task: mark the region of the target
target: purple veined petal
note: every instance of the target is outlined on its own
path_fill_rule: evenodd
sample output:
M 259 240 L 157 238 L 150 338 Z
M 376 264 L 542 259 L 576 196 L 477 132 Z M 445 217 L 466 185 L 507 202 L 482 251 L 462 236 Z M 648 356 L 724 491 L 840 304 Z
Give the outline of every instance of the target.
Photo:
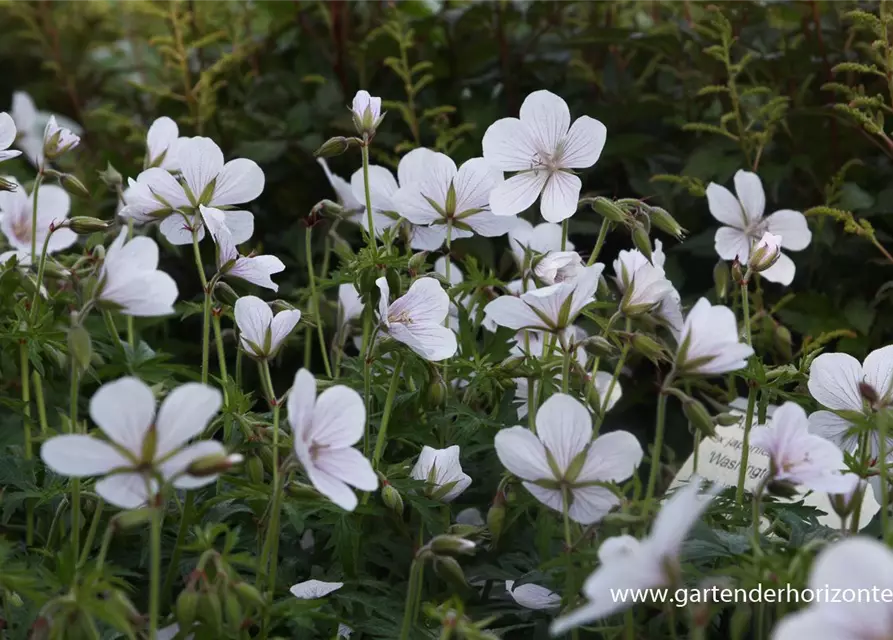
M 548 330 L 552 328 L 526 303 L 517 297 L 509 295 L 503 295 L 488 303 L 484 310 L 486 318 L 498 325 L 514 329 L 535 328 Z
M 472 158 L 464 163 L 459 169 L 455 177 L 454 184 L 456 195 L 456 213 L 461 213 L 473 209 L 489 209 L 489 196 L 491 191 L 503 182 L 503 172 L 486 159 L 482 158 Z
M 316 460 L 316 466 L 333 477 L 338 479 L 348 485 L 364 491 L 373 491 L 377 489 L 379 484 L 378 477 L 371 464 L 358 450 L 350 447 L 327 449 L 319 453 Z
M 314 443 L 333 449 L 350 447 L 362 438 L 365 424 L 366 411 L 364 402 L 358 392 L 344 385 L 335 385 L 326 390 L 317 397 L 313 410 L 310 438 Z
M 388 310 L 388 315 L 397 317 L 405 315 L 412 324 L 438 324 L 443 322 L 449 310 L 449 297 L 438 280 L 431 277 L 422 277 L 414 281 L 405 295 L 399 298 L 391 304 Z
M 597 486 L 586 486 L 572 489 L 572 501 L 568 513 L 571 520 L 583 525 L 590 525 L 598 522 L 620 503 L 620 498 L 611 490 L 605 487 Z
M 272 280 L 271 276 L 285 270 L 285 265 L 278 257 L 270 255 L 262 255 L 264 256 L 239 257 L 226 274 L 230 277 L 235 277 L 264 288 L 277 292 L 280 286 Z
M 576 169 L 584 169 L 593 166 L 598 160 L 606 143 L 607 133 L 605 125 L 599 121 L 588 116 L 581 116 L 571 125 L 570 129 L 561 144 L 561 151 L 559 163 L 561 167 Z
M 271 326 L 273 319 L 273 314 L 268 304 L 256 296 L 243 296 L 238 299 L 234 306 L 234 314 L 237 326 L 242 338 L 255 344 L 263 349 L 266 342 L 267 333 Z
M 520 120 L 528 129 L 537 151 L 542 155 L 554 156 L 559 148 L 559 144 L 568 133 L 570 126 L 570 114 L 567 104 L 562 98 L 551 92 L 544 90 L 540 90 L 531 93 L 525 99 L 520 108 Z
M 608 482 L 621 482 L 631 477 L 642 460 L 643 450 L 639 442 L 631 433 L 624 431 L 615 431 L 598 437 L 590 446 L 578 479 L 583 482 L 589 481 Z
M 187 185 L 196 199 L 200 198 L 205 190 L 218 176 L 224 168 L 224 159 L 223 154 L 218 145 L 211 138 L 201 137 L 183 138 L 178 145 L 178 153 L 181 171 Z M 221 205 L 228 204 L 221 201 L 208 203 Z M 215 189 L 220 188 L 219 184 Z
M 808 386 L 811 395 L 822 405 L 833 410 L 848 410 L 861 412 L 863 407 L 862 399 L 859 386 L 863 379 L 863 369 L 859 362 L 850 355 L 841 353 L 827 353 L 819 355 L 811 364 Z
M 537 434 L 545 447 L 551 454 L 559 470 L 563 472 L 567 470 L 572 462 L 590 443 L 592 436 L 592 419 L 586 407 L 570 395 L 556 393 L 547 399 L 540 407 L 535 417 Z

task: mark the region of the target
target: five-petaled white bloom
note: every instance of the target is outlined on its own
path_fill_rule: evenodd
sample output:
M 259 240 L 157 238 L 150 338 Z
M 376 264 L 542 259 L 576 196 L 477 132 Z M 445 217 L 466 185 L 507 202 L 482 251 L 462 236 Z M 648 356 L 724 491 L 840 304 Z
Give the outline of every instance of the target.
M 16 150 L 9 150 L 10 146 L 14 143 L 17 135 L 15 123 L 12 117 L 7 112 L 0 112 L 0 162 L 20 156 L 21 152 Z
M 773 480 L 784 481 L 812 490 L 833 493 L 843 493 L 851 488 L 851 482 L 840 473 L 845 466 L 842 450 L 830 440 L 809 433 L 806 413 L 800 406 L 792 402 L 786 402 L 774 411 L 770 425 L 754 427 L 751 438 L 752 445 L 767 451 Z
M 117 237 L 108 248 L 100 274 L 97 296 L 99 300 L 125 315 L 144 317 L 168 315 L 174 312 L 173 306 L 178 294 L 177 285 L 168 274 L 157 269 L 159 256 L 158 247 L 154 240 L 145 236 L 138 236 L 126 241 L 127 229 L 122 229 Z
M 256 255 L 243 256 L 239 253 L 233 240 L 231 232 L 226 224 L 225 212 L 217 209 L 200 205 L 200 211 L 204 224 L 208 229 L 218 248 L 217 259 L 218 270 L 225 275 L 242 279 L 255 285 L 277 291 L 280 286 L 272 281 L 271 276 L 284 270 L 286 265 L 277 257 L 272 255 Z
M 569 517 L 575 521 L 587 525 L 601 520 L 620 501 L 614 492 L 600 485 L 607 482 L 617 482 L 627 479 L 633 474 L 643 455 L 641 446 L 633 435 L 622 430 L 603 435 L 592 441 L 592 421 L 588 410 L 578 401 L 571 396 L 559 393 L 552 396 L 541 405 L 536 416 L 536 434 L 519 425 L 499 431 L 495 437 L 495 450 L 504 467 L 522 480 L 525 488 L 546 506 L 560 512 L 567 508 Z
M 712 306 L 706 298 L 701 298 L 689 312 L 683 324 L 676 356 L 676 368 L 689 374 L 718 375 L 745 368 L 747 359 L 754 353 L 751 347 L 740 342 L 735 314 L 728 308 L 720 305 Z
M 569 630 L 606 617 L 632 606 L 633 601 L 612 596 L 619 589 L 650 589 L 670 586 L 678 582 L 680 548 L 694 525 L 700 518 L 720 488 L 714 486 L 704 494 L 700 494 L 701 480 L 694 477 L 687 486 L 678 490 L 663 506 L 653 524 L 650 535 L 639 542 L 627 534 L 605 540 L 599 550 L 600 567 L 587 578 L 582 589 L 588 601 L 583 606 L 555 620 L 550 628 L 550 633 L 556 637 Z
M 617 286 L 624 295 L 619 306 L 625 314 L 633 315 L 651 312 L 660 305 L 675 290 L 671 282 L 666 278 L 663 268 L 654 264 L 638 249 L 620 251 L 617 258 L 613 264 Z
M 844 417 L 835 412 L 847 412 L 864 415 L 868 421 L 875 412 L 893 406 L 893 344 L 870 352 L 862 364 L 852 356 L 842 353 L 821 354 L 811 363 L 808 387 L 811 395 L 822 405 L 828 409 L 815 412 L 809 416 L 809 427 L 810 431 L 835 443 L 848 452 L 855 453 L 859 445 L 859 434 L 852 432 L 855 425 L 851 417 Z M 869 458 L 876 460 L 881 452 L 878 430 L 872 429 L 868 432 Z M 880 495 L 879 476 L 873 476 L 870 480 L 876 495 Z M 893 436 L 888 436 L 885 449 L 888 455 L 893 454 Z
M 560 222 L 576 213 L 582 182 L 571 170 L 592 167 L 599 158 L 606 140 L 606 128 L 602 123 L 588 116 L 581 116 L 572 125 L 568 106 L 562 98 L 548 91 L 541 90 L 529 94 L 520 108 L 520 118 L 503 118 L 490 125 L 484 135 L 482 143 L 484 157 L 501 171 L 518 172 L 491 192 L 490 203 L 492 212 L 497 215 L 514 215 L 529 208 L 542 193 L 540 209 L 543 216 L 549 222 Z
M 360 90 L 355 95 L 352 102 L 351 110 L 354 123 L 359 134 L 374 134 L 379 124 L 382 117 L 381 109 L 382 101 L 380 97 L 374 97 L 364 90 Z
M 274 357 L 278 352 L 284 341 L 291 333 L 301 318 L 301 310 L 282 310 L 274 316 L 269 304 L 254 296 L 243 296 L 238 299 L 234 306 L 234 315 L 240 338 L 240 344 L 247 354 L 256 358 L 265 359 Z
M 562 282 L 523 293 L 519 296 L 503 295 L 490 302 L 484 309 L 486 316 L 497 325 L 515 329 L 538 329 L 552 332 L 561 330 L 571 325 L 579 314 L 594 298 L 604 266 L 601 262 L 591 266 L 583 268 L 573 282 Z
M 518 265 L 523 267 L 527 251 L 537 254 L 546 254 L 550 252 L 561 250 L 562 229 L 561 225 L 546 222 L 533 226 L 530 222 L 518 217 L 515 224 L 508 233 L 509 243 Z M 575 247 L 571 241 L 566 239 L 565 250 L 572 251 Z
M 309 600 L 321 598 L 343 587 L 343 582 L 329 582 L 313 579 L 292 585 L 289 590 L 296 598 L 304 600 Z
M 188 473 L 191 465 L 201 459 L 219 456 L 224 463 L 235 463 L 241 458 L 236 455 L 227 457 L 225 447 L 216 440 L 204 440 L 185 445 L 188 441 L 200 434 L 219 410 L 222 400 L 221 391 L 201 383 L 186 383 L 171 391 L 162 403 L 156 415 L 156 400 L 150 387 L 135 377 L 125 377 L 103 385 L 92 397 L 90 403 L 90 417 L 109 440 L 101 440 L 90 435 L 73 434 L 56 436 L 46 441 L 41 448 L 41 459 L 56 473 L 72 477 L 106 476 L 95 484 L 95 491 L 110 503 L 122 508 L 131 509 L 143 505 L 158 489 L 156 474 L 177 488 L 190 489 L 203 486 L 214 481 L 217 473 L 195 476 Z
M 405 344 L 417 354 L 429 361 L 439 361 L 452 357 L 457 351 L 457 341 L 454 332 L 443 324 L 449 312 L 450 298 L 435 278 L 423 277 L 413 282 L 406 294 L 389 304 L 390 290 L 386 279 L 382 277 L 375 280 L 380 292 L 379 313 L 382 331 L 394 339 Z
M 586 267 L 579 254 L 574 251 L 553 251 L 548 253 L 536 262 L 534 272 L 538 279 L 546 285 L 551 285 L 563 282 L 573 282 Z
M 373 491 L 378 488 L 378 478 L 370 463 L 353 445 L 363 437 L 366 413 L 363 400 L 357 392 L 343 385 L 332 386 L 317 397 L 315 377 L 304 368 L 297 372 L 287 401 L 288 419 L 293 431 L 295 452 L 313 486 L 334 503 L 346 511 L 354 511 L 358 501 L 350 486 L 365 491 Z
M 505 589 L 515 602 L 523 607 L 534 610 L 547 610 L 559 608 L 561 601 L 561 596 L 544 587 L 531 583 L 527 583 L 514 587 L 515 581 L 511 580 L 505 580 Z
M 739 170 L 734 177 L 737 198 L 726 188 L 714 183 L 709 184 L 706 191 L 710 213 L 724 225 L 717 230 L 715 237 L 715 248 L 720 257 L 725 260 L 737 259 L 742 265 L 749 262 L 753 244 L 761 239 L 765 231 L 781 237 L 781 247 L 791 251 L 805 250 L 811 240 L 811 232 L 802 213 L 791 210 L 780 210 L 764 218 L 766 199 L 762 184 L 758 176 L 750 172 Z M 795 276 L 795 265 L 789 257 L 782 253 L 773 265 L 760 274 L 771 282 L 789 285 Z
M 12 249 L 0 254 L 0 263 L 5 263 L 15 254 L 19 263 L 24 266 L 31 265 L 31 251 L 32 237 L 36 242 L 38 258 L 48 234 L 52 223 L 58 224 L 63 222 L 68 218 L 70 206 L 70 197 L 66 191 L 57 185 L 41 185 L 37 193 L 37 230 L 32 229 L 34 194 L 29 195 L 19 183 L 12 177 L 3 178 L 16 187 L 14 191 L 0 191 L 0 229 Z M 47 246 L 47 253 L 51 254 L 69 248 L 77 239 L 77 235 L 69 229 L 65 228 L 54 231 Z
M 502 173 L 482 158 L 474 158 L 464 163 L 460 168 L 446 155 L 422 147 L 409 152 L 401 160 L 401 165 L 405 165 L 404 171 L 412 175 L 412 182 L 407 184 L 401 181 L 401 187 L 393 197 L 398 213 L 414 225 L 427 227 L 428 245 L 438 249 L 446 239 L 453 240 L 470 237 L 476 234 L 487 237 L 502 236 L 514 226 L 517 218 L 495 216 L 489 209 L 489 194 L 503 180 Z
M 15 91 L 12 97 L 12 103 L 10 114 L 15 123 L 18 136 L 15 145 L 22 150 L 33 165 L 40 166 L 43 161 L 44 134 L 47 122 L 51 114 L 37 110 L 32 98 L 24 91 Z M 81 129 L 76 123 L 62 116 L 55 116 L 58 124 L 75 133 L 80 133 Z
M 824 592 L 844 597 L 820 598 L 804 609 L 784 617 L 773 630 L 772 640 L 799 640 L 806 638 L 817 640 L 879 640 L 893 637 L 893 617 L 890 613 L 890 604 L 883 598 L 862 597 L 870 593 L 889 593 L 893 588 L 893 552 L 882 542 L 866 537 L 853 537 L 834 543 L 823 550 L 813 564 L 807 586 L 815 593 Z
M 78 146 L 80 142 L 80 137 L 67 128 L 59 125 L 56 120 L 55 116 L 50 116 L 44 131 L 43 146 L 44 155 L 51 160 Z
M 427 492 L 433 499 L 447 503 L 452 501 L 468 488 L 471 483 L 471 478 L 462 471 L 460 460 L 460 449 L 457 444 L 444 449 L 434 449 L 428 446 L 424 446 L 415 465 L 410 474 L 413 479 L 427 481 L 428 485 Z
M 150 127 L 147 134 L 147 151 L 145 161 L 145 168 L 157 167 L 169 171 L 175 171 L 179 170 L 178 156 L 179 130 L 175 121 L 165 116 L 156 119 Z

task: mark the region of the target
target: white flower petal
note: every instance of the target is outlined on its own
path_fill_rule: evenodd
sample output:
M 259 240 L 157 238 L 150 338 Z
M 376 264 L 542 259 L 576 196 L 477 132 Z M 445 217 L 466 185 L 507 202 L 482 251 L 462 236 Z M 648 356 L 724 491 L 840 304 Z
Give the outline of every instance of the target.
M 620 482 L 630 478 L 641 462 L 643 455 L 643 450 L 639 442 L 631 433 L 624 431 L 618 431 L 601 435 L 590 446 L 583 466 L 578 477 L 581 481 Z
M 469 226 L 477 234 L 486 237 L 496 237 L 504 235 L 513 229 L 519 219 L 512 216 L 497 216 L 488 211 L 462 218 L 461 222 Z
M 767 230 L 771 233 L 782 237 L 781 243 L 783 248 L 793 251 L 799 251 L 804 249 L 810 244 L 812 237 L 806 218 L 801 212 L 790 210 L 778 210 L 766 218 Z
M 762 277 L 769 281 L 787 286 L 791 284 L 795 276 L 796 268 L 791 258 L 780 252 L 775 263 L 771 267 L 759 273 Z
M 517 118 L 503 118 L 490 125 L 483 136 L 482 143 L 483 155 L 486 160 L 502 171 L 525 171 L 531 169 L 537 162 L 538 152 L 529 128 Z
M 764 213 L 766 200 L 764 190 L 760 179 L 755 173 L 739 170 L 734 177 L 734 182 L 737 196 L 743 210 L 747 218 L 751 222 L 761 219 Z
M 490 192 L 489 201 L 491 211 L 496 215 L 506 216 L 515 215 L 524 211 L 534 203 L 544 188 L 550 172 L 540 169 L 530 171 L 525 171 L 516 175 L 501 183 Z
M 553 478 L 553 474 L 547 462 L 546 452 L 542 442 L 530 431 L 524 427 L 517 426 L 501 430 L 495 435 L 494 444 L 498 458 L 505 468 L 518 477 L 527 480 L 536 480 L 548 478 Z
M 356 508 L 358 501 L 354 491 L 343 481 L 327 473 L 321 469 L 312 465 L 305 465 L 305 470 L 311 483 L 321 494 L 325 496 L 333 503 L 345 511 L 351 512 Z
M 548 329 L 549 328 L 541 318 L 523 301 L 515 296 L 503 295 L 488 303 L 484 310 L 485 315 L 488 320 L 502 326 L 518 330 L 527 327 Z
M 277 292 L 279 287 L 270 277 L 285 270 L 285 265 L 277 256 L 263 256 L 239 257 L 227 273 L 227 277 L 235 277 L 264 288 Z
M 89 412 L 94 423 L 113 441 L 137 456 L 141 458 L 144 439 L 155 418 L 156 402 L 151 388 L 136 377 L 125 377 L 102 385 L 90 399 Z
M 327 582 L 313 579 L 293 585 L 289 590 L 296 598 L 307 600 L 321 598 L 343 587 L 343 582 Z
M 433 251 L 439 249 L 444 243 L 446 239 L 446 225 L 433 225 L 431 226 L 413 226 L 410 242 L 411 249 L 422 251 Z
M 571 126 L 561 145 L 560 162 L 561 166 L 574 169 L 583 169 L 593 166 L 598 160 L 606 143 L 607 131 L 605 125 L 599 121 L 588 116 L 580 116 Z
M 194 198 L 199 199 L 208 185 L 217 178 L 224 167 L 224 159 L 222 151 L 214 141 L 206 137 L 183 138 L 178 145 L 178 152 L 181 172 Z M 224 205 L 224 202 L 212 202 L 210 204 Z
M 104 478 L 95 483 L 94 489 L 106 502 L 123 509 L 133 509 L 138 508 L 146 504 L 149 498 L 148 489 L 152 489 L 153 494 L 157 489 L 157 482 L 151 481 L 148 488 L 146 476 L 136 473 L 118 473 Z
M 169 160 L 167 156 L 170 148 L 177 140 L 179 136 L 179 130 L 175 121 L 168 117 L 164 116 L 155 120 L 150 127 L 147 134 L 147 147 L 148 157 L 151 163 L 156 162 L 161 155 L 165 153 L 165 163 Z
M 456 352 L 458 347 L 455 333 L 448 327 L 437 324 L 412 324 L 392 323 L 388 331 L 393 338 L 405 344 L 418 354 L 427 360 L 436 362 L 452 357 Z
M 313 412 L 311 436 L 314 443 L 335 449 L 349 447 L 361 439 L 363 435 L 366 415 L 364 402 L 359 393 L 343 385 L 336 385 L 326 390 L 317 398 Z
M 551 174 L 544 187 L 541 202 L 541 213 L 544 219 L 553 223 L 558 223 L 574 215 L 576 211 L 582 184 L 579 176 L 563 171 L 558 171 Z
M 14 120 L 7 112 L 0 112 L 0 150 L 6 150 L 12 145 L 16 137 L 16 129 Z
M 562 98 L 551 92 L 544 90 L 540 90 L 531 93 L 525 99 L 520 108 L 520 120 L 527 127 L 534 142 L 535 148 L 542 154 L 552 155 L 558 149 L 558 145 L 568 132 L 570 125 L 570 114 L 567 104 Z
M 854 426 L 851 422 L 840 417 L 830 411 L 822 411 L 813 412 L 809 417 L 809 431 L 814 434 L 822 437 L 836 444 L 847 451 L 854 452 L 857 446 L 858 439 L 848 434 L 849 430 Z
M 301 314 L 301 310 L 284 310 L 277 313 L 270 324 L 272 352 L 276 352 L 292 332 L 300 320 Z
M 131 466 L 130 461 L 111 445 L 88 435 L 61 435 L 49 439 L 41 446 L 40 453 L 43 462 L 56 473 L 71 477 L 81 477 L 106 474 L 116 468 Z
M 444 321 L 449 310 L 450 299 L 437 279 L 430 277 L 422 277 L 413 282 L 406 294 L 395 301 L 388 307 L 388 316 L 392 318 L 407 315 L 412 324 L 438 324 Z
M 268 304 L 256 296 L 243 296 L 238 299 L 234 306 L 234 315 L 244 347 L 248 348 L 244 341 L 253 343 L 262 350 L 264 349 L 268 333 L 273 320 L 273 314 Z
M 863 372 L 862 367 L 858 361 L 850 355 L 841 353 L 826 353 L 818 356 L 811 364 L 808 386 L 811 395 L 821 404 L 830 409 L 837 410 L 845 410 L 862 411 L 862 399 L 859 389 L 859 385 L 863 378 Z
M 219 390 L 208 385 L 195 382 L 191 382 L 181 385 L 168 394 L 159 409 L 155 423 L 156 429 L 156 456 L 163 456 L 174 450 L 202 432 L 221 408 L 223 398 Z
M 473 209 L 485 209 L 489 207 L 489 193 L 504 180 L 502 172 L 490 162 L 483 158 L 472 158 L 464 163 L 458 170 L 453 182 L 456 194 L 456 212 L 461 213 Z
M 558 467 L 562 472 L 567 470 L 574 458 L 582 452 L 592 439 L 592 421 L 588 410 L 572 396 L 557 392 L 542 404 L 536 414 L 536 423 L 537 435 L 553 457 Z
M 291 426 L 296 438 L 305 440 L 309 439 L 313 423 L 313 414 L 316 401 L 317 389 L 315 377 L 306 369 L 301 368 L 296 374 L 287 401 L 288 422 Z
M 534 610 L 543 610 L 554 609 L 560 606 L 561 600 L 561 596 L 544 587 L 530 583 L 526 583 L 517 587 L 514 586 L 514 581 L 508 579 L 505 583 L 505 589 L 514 600 L 520 605 L 526 608 Z
M 159 225 L 159 230 L 164 237 L 173 245 L 177 246 L 190 245 L 193 243 L 193 232 L 190 224 L 184 216 L 179 213 L 173 213 L 163 219 Z M 196 237 L 198 241 L 203 240 L 205 233 L 204 225 L 198 225 L 196 232 Z
M 252 236 L 254 232 L 254 215 L 250 212 L 241 210 L 223 211 L 224 219 L 226 226 L 232 237 L 234 244 L 238 245 L 248 241 Z
M 364 210 L 365 208 L 362 202 L 355 197 L 351 187 L 350 183 L 341 177 L 331 172 L 325 159 L 319 157 L 318 162 L 321 166 L 340 203 L 348 210 Z
M 192 489 L 202 487 L 215 481 L 218 474 L 192 476 L 185 473 L 191 464 L 200 458 L 212 456 L 222 456 L 226 454 L 226 450 L 220 442 L 213 440 L 204 440 L 188 445 L 163 462 L 160 467 L 161 473 L 165 479 L 170 480 L 176 477 L 173 482 L 174 486 L 181 489 Z
M 378 477 L 369 461 L 358 450 L 351 447 L 322 450 L 318 455 L 316 462 L 318 468 L 348 485 L 364 491 L 375 491 L 378 487 Z
M 864 381 L 872 387 L 878 394 L 882 398 L 889 397 L 893 383 L 893 344 L 888 346 L 872 351 L 866 358 L 863 364 Z
M 572 490 L 572 501 L 567 515 L 574 521 L 584 525 L 594 524 L 599 521 L 621 502 L 619 498 L 613 491 L 605 487 L 595 486 L 577 487 Z
M 748 221 L 737 198 L 726 188 L 715 183 L 710 183 L 706 189 L 706 193 L 710 213 L 720 222 L 738 229 L 744 229 Z
M 720 258 L 724 260 L 733 260 L 738 258 L 739 262 L 746 264 L 749 259 L 751 244 L 751 238 L 744 232 L 736 228 L 728 226 L 723 226 L 717 229 L 715 236 L 715 249 Z
M 263 171 L 254 161 L 242 158 L 238 158 L 225 163 L 216 179 L 213 196 L 211 202 L 212 206 L 236 205 L 250 202 L 260 196 L 265 186 L 265 176 Z

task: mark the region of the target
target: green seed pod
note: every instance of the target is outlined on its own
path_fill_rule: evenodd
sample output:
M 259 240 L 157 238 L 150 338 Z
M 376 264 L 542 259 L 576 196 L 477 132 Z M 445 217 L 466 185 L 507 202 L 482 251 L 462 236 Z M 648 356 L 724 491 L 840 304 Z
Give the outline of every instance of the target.
M 468 585 L 461 566 L 455 558 L 448 556 L 437 556 L 434 561 L 434 569 L 436 574 L 447 582 L 462 586 Z
M 703 403 L 695 399 L 690 399 L 683 403 L 683 413 L 692 425 L 703 434 L 709 437 L 715 437 L 715 428 L 713 420 Z
M 228 590 L 223 595 L 223 602 L 227 627 L 231 633 L 237 634 L 242 624 L 244 618 L 242 606 L 236 594 Z
M 486 519 L 487 527 L 490 532 L 491 538 L 495 542 L 499 539 L 503 531 L 506 514 L 506 508 L 503 499 L 497 499 L 490 508 L 487 513 Z
M 105 170 L 96 172 L 100 179 L 104 184 L 113 189 L 123 184 L 123 176 L 108 162 Z
M 117 515 L 114 519 L 116 527 L 123 529 L 127 529 L 139 526 L 149 522 L 153 513 L 153 509 L 149 507 L 144 507 L 136 509 L 122 512 Z
M 430 382 L 426 393 L 426 397 L 429 407 L 434 408 L 438 408 L 442 407 L 446 399 L 448 391 L 447 387 L 443 379 L 436 375 L 435 379 Z
M 729 288 L 731 275 L 728 264 L 723 260 L 719 260 L 715 266 L 713 272 L 713 277 L 716 296 L 719 301 L 725 300 L 729 292 Z
M 251 482 L 257 484 L 262 484 L 264 479 L 264 473 L 263 462 L 257 455 L 248 457 L 245 467 L 247 475 Z
M 742 418 L 740 415 L 729 413 L 721 413 L 714 416 L 714 421 L 717 425 L 724 426 L 731 426 L 740 423 Z
M 181 629 L 190 629 L 196 618 L 199 601 L 199 594 L 190 588 L 185 590 L 180 593 L 176 601 L 175 612 L 178 624 Z
M 317 157 L 328 158 L 337 156 L 346 152 L 351 146 L 351 140 L 342 136 L 336 136 L 329 139 L 320 146 L 313 154 Z
M 648 211 L 649 217 L 653 225 L 665 232 L 680 240 L 684 238 L 686 230 L 663 208 L 654 206 L 649 206 Z
M 60 178 L 60 182 L 65 191 L 73 195 L 85 196 L 89 196 L 90 194 L 86 187 L 78 178 L 71 174 L 65 173 Z
M 90 365 L 93 353 L 91 336 L 87 330 L 80 324 L 75 324 L 69 328 L 67 337 L 69 353 L 70 356 L 81 371 L 85 371 Z
M 415 273 L 419 272 L 426 263 L 429 252 L 427 251 L 422 251 L 416 253 L 411 256 L 408 265 L 409 270 Z
M 591 206 L 593 210 L 598 213 L 606 219 L 613 222 L 626 223 L 628 217 L 626 212 L 614 202 L 604 197 L 597 197 L 592 200 Z
M 632 335 L 632 348 L 653 362 L 665 358 L 665 350 L 663 346 L 651 337 L 641 333 L 637 333 Z
M 265 599 L 258 589 L 246 582 L 239 582 L 232 586 L 233 592 L 236 593 L 245 605 L 250 607 L 252 606 L 261 609 L 266 605 Z
M 221 637 L 223 626 L 223 612 L 222 603 L 219 595 L 213 591 L 206 591 L 200 595 L 198 607 L 198 616 L 214 633 L 214 637 Z
M 783 325 L 780 324 L 775 326 L 775 329 L 773 337 L 775 346 L 781 354 L 785 360 L 790 361 L 792 358 L 792 338 L 790 330 Z
M 96 232 L 101 232 L 106 230 L 112 226 L 110 222 L 96 218 L 84 216 L 77 216 L 69 219 L 68 224 L 70 229 L 79 234 L 88 234 Z
M 233 288 L 227 283 L 221 280 L 218 280 L 214 288 L 214 293 L 218 300 L 232 306 L 234 306 L 239 297 Z
M 404 508 L 404 504 L 401 494 L 390 483 L 385 483 L 381 491 L 381 496 L 385 505 L 399 516 L 403 515 Z
M 470 555 L 474 553 L 476 545 L 471 541 L 457 536 L 445 535 L 438 535 L 433 538 L 428 545 L 432 552 L 438 555 L 447 554 L 445 555 L 464 554 Z
M 641 222 L 637 221 L 631 232 L 631 237 L 633 245 L 651 262 L 652 260 L 652 250 L 651 241 L 649 237 L 648 232 L 645 227 Z

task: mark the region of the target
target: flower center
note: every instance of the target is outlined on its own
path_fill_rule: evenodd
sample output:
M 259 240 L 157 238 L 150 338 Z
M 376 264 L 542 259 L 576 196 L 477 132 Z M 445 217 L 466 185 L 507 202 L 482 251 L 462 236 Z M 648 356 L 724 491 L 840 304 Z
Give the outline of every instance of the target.
M 396 315 L 389 315 L 388 318 L 389 323 L 412 324 L 413 321 L 407 310 L 402 312 Z

